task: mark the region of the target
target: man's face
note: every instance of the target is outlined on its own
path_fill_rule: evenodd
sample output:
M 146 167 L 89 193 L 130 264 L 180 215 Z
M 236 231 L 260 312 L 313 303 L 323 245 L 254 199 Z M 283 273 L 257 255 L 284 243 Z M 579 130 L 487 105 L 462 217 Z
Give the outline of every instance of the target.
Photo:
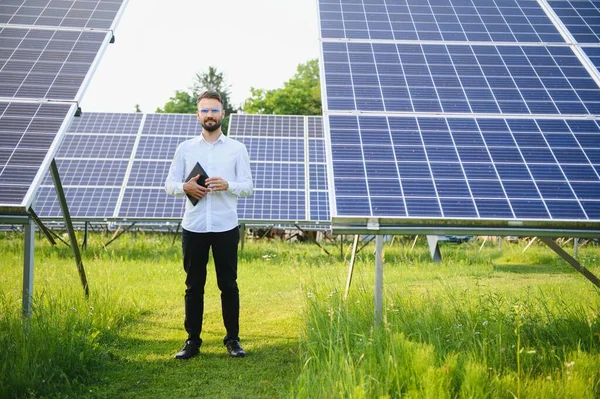
M 198 106 L 198 112 L 197 114 L 201 124 L 204 129 L 210 132 L 217 130 L 221 126 L 221 122 L 224 116 L 224 111 L 221 104 L 217 99 L 204 98 L 199 101 Z

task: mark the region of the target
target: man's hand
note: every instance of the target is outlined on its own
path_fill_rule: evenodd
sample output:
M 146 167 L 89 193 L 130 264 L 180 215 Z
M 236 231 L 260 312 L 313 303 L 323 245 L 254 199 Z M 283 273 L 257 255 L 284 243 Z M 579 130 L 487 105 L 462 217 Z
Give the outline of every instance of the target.
M 220 177 L 211 177 L 206 179 L 206 184 L 209 191 L 226 191 L 229 187 L 229 183 Z
M 184 192 L 199 200 L 203 198 L 207 194 L 209 190 L 206 188 L 198 184 L 197 182 L 200 176 L 199 174 L 190 179 L 190 180 L 183 185 Z M 208 183 L 208 178 L 207 181 Z

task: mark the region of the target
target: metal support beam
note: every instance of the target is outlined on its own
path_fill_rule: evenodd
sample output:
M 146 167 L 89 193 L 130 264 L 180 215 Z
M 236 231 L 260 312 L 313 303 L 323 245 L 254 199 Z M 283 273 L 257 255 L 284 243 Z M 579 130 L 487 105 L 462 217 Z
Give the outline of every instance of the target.
M 600 288 L 600 280 L 592 273 L 578 262 L 577 260 L 572 257 L 559 246 L 555 242 L 552 238 L 546 237 L 538 237 L 539 240 L 543 242 L 566 261 L 576 270 L 586 277 L 589 281 L 593 283 L 596 287 Z
M 56 245 L 56 241 L 53 238 L 49 230 L 43 223 L 33 209 L 34 208 L 29 208 L 29 213 L 34 222 L 36 223 L 39 228 L 41 233 L 43 233 L 51 245 Z
M 580 238 L 575 237 L 574 240 L 574 256 L 573 256 L 576 260 L 578 257 L 579 239 Z
M 427 239 L 429 247 L 431 257 L 433 262 L 441 262 L 442 260 L 441 252 L 439 246 L 439 241 L 437 236 L 431 235 L 427 235 Z
M 244 249 L 245 244 L 246 228 L 245 224 L 241 224 L 239 228 L 240 228 L 240 237 L 241 251 L 245 250 Z
M 355 235 L 354 237 L 351 257 L 349 265 L 347 280 L 343 299 L 345 300 L 347 299 L 351 283 L 353 272 L 357 247 L 358 245 L 359 235 Z
M 295 224 L 295 227 L 303 233 L 305 237 L 315 244 L 320 248 L 327 254 L 330 256 L 332 255 L 322 246 L 314 239 L 308 234 L 297 224 Z
M 375 326 L 377 327 L 381 325 L 383 320 L 383 258 L 384 256 L 383 251 L 384 243 L 384 239 L 383 235 L 377 235 L 376 238 L 375 263 L 375 322 Z
M 28 223 L 24 225 L 24 258 L 23 281 L 22 313 L 24 317 L 30 317 L 32 312 L 33 284 L 34 268 L 34 251 L 35 229 L 33 221 L 30 217 Z
M 71 246 L 76 262 L 76 264 L 86 299 L 89 297 L 89 288 L 78 245 L 66 199 L 64 193 L 57 166 L 54 158 L 51 163 L 50 168 L 59 203 L 61 208 L 69 236 Z
M 84 224 L 84 236 L 82 244 L 82 248 L 83 250 L 87 250 L 88 240 L 88 221 L 85 221 Z
M 136 222 L 134 222 L 126 228 L 122 230 L 120 225 L 113 235 L 113 237 L 105 244 L 103 244 L 104 248 L 105 248 L 113 242 L 123 234 L 128 231 L 133 227 L 135 226 Z
M 181 224 L 181 222 L 180 221 L 177 225 L 174 235 L 172 245 L 174 245 L 176 240 L 178 236 L 178 234 Z

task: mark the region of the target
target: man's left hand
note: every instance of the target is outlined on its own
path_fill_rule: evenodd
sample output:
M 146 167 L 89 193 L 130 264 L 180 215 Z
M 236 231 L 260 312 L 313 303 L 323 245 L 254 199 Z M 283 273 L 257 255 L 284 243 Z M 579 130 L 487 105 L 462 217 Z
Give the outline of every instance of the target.
M 205 183 L 207 188 L 211 191 L 226 191 L 229 187 L 229 183 L 220 177 L 211 177 L 206 179 Z

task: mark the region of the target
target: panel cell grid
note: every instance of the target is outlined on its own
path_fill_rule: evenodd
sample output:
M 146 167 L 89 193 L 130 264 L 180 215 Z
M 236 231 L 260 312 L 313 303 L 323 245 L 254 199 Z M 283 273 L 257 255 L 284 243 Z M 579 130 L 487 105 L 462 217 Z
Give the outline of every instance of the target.
M 267 161 L 273 162 L 277 161 L 298 162 L 304 162 L 304 139 L 273 137 L 269 138 L 253 136 L 236 136 L 235 139 L 243 143 L 247 149 L 251 160 L 260 162 Z
M 232 122 L 230 126 L 229 134 L 233 137 L 239 138 L 247 136 L 264 137 L 279 137 L 304 138 L 304 117 L 300 116 L 266 115 L 257 115 L 233 114 L 231 118 Z
M 133 163 L 127 184 L 128 187 L 135 187 L 158 188 L 163 187 L 172 161 L 161 160 L 143 161 L 136 160 Z M 145 201 L 141 197 L 139 201 Z
M 50 151 L 53 144 L 59 137 L 61 127 L 65 119 L 73 114 L 74 106 L 65 104 L 0 102 L 0 205 L 20 205 L 25 199 L 27 193 L 33 194 L 38 189 L 32 184 L 46 171 L 40 171 L 40 167 L 55 155 Z
M 557 14 L 561 21 L 578 43 L 600 43 L 600 3 L 597 1 L 583 0 L 547 0 L 553 11 Z
M 99 218 L 103 219 L 112 218 L 121 188 L 91 187 L 64 187 L 64 193 L 69 209 L 70 214 L 72 218 L 87 219 L 92 219 Z M 54 187 L 41 187 L 36 202 L 35 211 L 41 216 L 52 218 L 63 217 Z
M 265 163 L 251 162 L 251 168 L 254 186 L 262 189 L 303 190 L 305 187 L 305 179 L 304 181 L 305 171 L 304 164 L 300 163 Z
M 153 219 L 165 220 L 168 219 L 180 219 L 183 217 L 185 201 L 180 198 L 173 197 L 168 195 L 164 192 L 164 188 L 127 188 L 125 191 L 123 201 L 119 210 L 118 218 Z
M 141 136 L 136 152 L 135 158 L 138 159 L 168 160 L 172 159 L 179 144 L 188 139 L 190 137 L 182 136 Z
M 238 214 L 240 219 L 268 221 L 286 220 L 297 221 L 306 220 L 306 214 L 305 210 L 306 200 L 304 191 L 290 190 L 292 191 L 270 190 L 261 190 L 255 189 L 252 196 L 238 199 Z
M 57 159 L 56 161 L 61 181 L 63 186 L 87 186 L 91 185 L 96 186 L 121 186 L 124 178 L 128 163 L 128 160 L 103 160 L 81 159 Z M 48 173 L 43 181 L 43 185 L 51 186 L 53 183 L 52 176 Z
M 600 126 L 594 121 L 505 119 L 482 119 L 375 117 L 329 116 L 332 137 L 337 134 L 359 135 L 359 142 L 371 134 L 371 129 L 388 132 L 369 147 L 355 142 L 335 143 L 332 147 L 335 192 L 339 216 L 368 215 L 372 216 L 522 219 L 599 220 L 598 205 L 600 198 L 600 177 L 598 173 L 600 141 Z M 421 137 L 421 144 L 404 141 L 405 132 L 413 130 Z
M 438 113 L 567 114 L 600 114 L 600 89 L 568 47 L 443 45 L 426 45 L 371 43 L 323 43 L 328 112 L 339 110 L 354 110 L 387 112 L 396 111 L 409 112 Z
M 123 135 L 137 135 L 142 119 L 142 113 L 99 113 L 87 112 L 78 117 L 74 118 L 69 129 L 69 133 L 86 134 L 100 134 Z
M 110 33 L 104 32 L 21 29 L 4 27 L 0 29 L 0 96 L 5 97 L 33 99 L 54 99 L 69 100 L 78 99 L 81 86 L 89 72 L 92 65 L 96 59 L 101 48 Z
M 194 114 L 147 114 L 142 133 L 143 135 L 180 136 L 195 137 L 201 135 L 202 131 L 202 128 L 196 115 Z
M 111 29 L 114 20 L 122 5 L 122 0 L 76 0 L 72 1 L 56 0 L 11 0 L 0 3 L 0 24 L 4 24 L 80 28 Z
M 65 138 L 57 155 L 58 158 L 84 158 L 100 159 L 104 158 L 109 159 L 129 159 L 135 142 L 135 136 L 126 135 L 68 134 Z
M 563 39 L 538 3 L 533 0 L 500 0 L 496 1 L 482 0 L 441 0 L 407 1 L 387 0 L 368 3 L 349 1 L 321 0 L 319 4 L 321 27 L 321 37 L 325 39 L 411 40 L 431 41 L 469 41 L 549 43 L 561 43 Z

